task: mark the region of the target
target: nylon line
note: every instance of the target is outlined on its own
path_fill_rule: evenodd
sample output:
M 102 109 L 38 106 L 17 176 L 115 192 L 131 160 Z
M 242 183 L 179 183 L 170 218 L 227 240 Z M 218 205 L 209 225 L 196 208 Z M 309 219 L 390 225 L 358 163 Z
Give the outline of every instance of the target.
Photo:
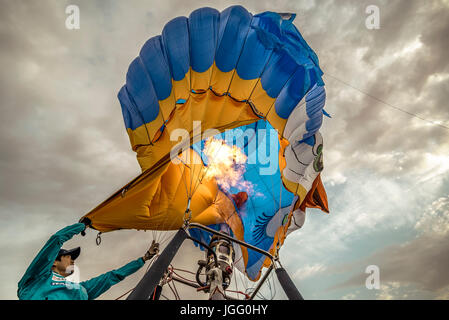
M 443 128 L 449 131 L 449 127 L 445 125 L 435 122 L 435 121 L 424 118 L 421 116 L 408 111 L 393 105 L 381 99 L 380 99 L 373 95 L 361 90 L 346 82 L 340 79 L 329 74 L 325 74 L 328 76 L 334 79 L 355 90 L 379 102 L 396 110 L 404 113 L 421 120 Z

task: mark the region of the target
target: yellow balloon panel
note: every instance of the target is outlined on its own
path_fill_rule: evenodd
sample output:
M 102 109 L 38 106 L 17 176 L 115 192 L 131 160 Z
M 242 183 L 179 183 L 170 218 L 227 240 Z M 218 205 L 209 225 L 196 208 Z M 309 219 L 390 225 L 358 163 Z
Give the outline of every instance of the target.
M 235 213 L 235 208 L 232 202 L 224 193 L 219 190 L 215 179 L 204 179 L 205 168 L 201 161 L 200 157 L 194 150 L 190 149 L 179 156 L 180 163 L 170 161 L 152 172 L 145 172 L 140 179 L 124 187 L 125 192 L 118 192 L 109 199 L 86 215 L 92 222 L 92 226 L 99 231 L 104 232 L 125 228 L 144 230 L 175 230 L 182 227 L 185 218 L 190 218 L 190 221 L 208 225 L 227 222 L 238 237 L 243 238 L 243 227 L 239 218 Z M 190 212 L 184 212 L 190 199 Z
M 191 88 L 197 92 L 203 92 L 209 89 L 212 72 L 213 67 L 211 66 L 209 69 L 204 72 L 197 72 L 190 68 L 191 82 Z
M 235 99 L 240 101 L 247 100 L 251 95 L 256 85 L 260 80 L 259 78 L 248 80 L 241 79 L 237 72 L 235 72 L 231 83 L 229 88 L 229 92 L 231 96 Z
M 189 98 L 190 90 L 190 68 L 189 70 L 186 74 L 183 79 L 177 81 L 172 79 L 172 93 L 174 94 L 175 100 L 176 101 L 180 100 L 178 99 L 183 99 L 187 100 Z

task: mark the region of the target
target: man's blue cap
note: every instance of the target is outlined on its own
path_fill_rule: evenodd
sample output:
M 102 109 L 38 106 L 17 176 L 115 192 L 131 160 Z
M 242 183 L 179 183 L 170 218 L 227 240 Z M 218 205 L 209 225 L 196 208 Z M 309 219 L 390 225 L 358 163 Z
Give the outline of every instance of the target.
M 58 258 L 65 255 L 70 255 L 73 261 L 74 260 L 80 255 L 80 252 L 81 248 L 79 247 L 76 248 L 67 250 L 65 249 L 60 249 L 57 258 Z

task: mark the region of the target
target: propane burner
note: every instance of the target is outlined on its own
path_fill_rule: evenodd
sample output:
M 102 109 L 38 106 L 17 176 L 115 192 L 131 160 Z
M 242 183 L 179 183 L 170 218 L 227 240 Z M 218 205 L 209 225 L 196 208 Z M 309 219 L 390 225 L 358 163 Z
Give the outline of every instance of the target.
M 231 284 L 231 277 L 235 255 L 234 249 L 232 243 L 228 240 L 218 235 L 214 235 L 209 243 L 209 247 L 206 252 L 206 261 L 200 259 L 198 262 L 199 267 L 196 275 L 196 279 L 199 285 L 200 285 L 204 288 L 205 292 L 213 291 L 213 287 L 221 286 L 224 290 Z M 199 277 L 203 268 L 205 268 L 206 274 L 206 282 L 202 282 Z

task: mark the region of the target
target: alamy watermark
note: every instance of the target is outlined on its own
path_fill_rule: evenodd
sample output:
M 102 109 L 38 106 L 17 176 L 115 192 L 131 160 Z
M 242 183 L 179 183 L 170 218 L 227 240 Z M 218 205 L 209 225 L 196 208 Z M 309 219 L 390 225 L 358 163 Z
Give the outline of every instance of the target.
M 366 28 L 370 30 L 379 29 L 380 29 L 380 10 L 378 6 L 374 5 L 370 5 L 366 7 L 365 12 L 365 13 L 369 15 L 366 17 L 365 24 Z
M 66 28 L 70 30 L 75 30 L 80 29 L 80 10 L 78 6 L 76 5 L 70 5 L 66 7 L 65 13 L 68 15 L 66 19 L 65 24 Z
M 376 265 L 370 265 L 366 267 L 365 272 L 365 273 L 370 274 L 367 278 L 365 282 L 365 285 L 368 290 L 376 289 L 376 290 L 380 289 L 380 270 L 378 266 Z
M 223 142 L 230 146 L 235 146 L 241 150 L 247 148 L 247 164 L 259 164 L 259 175 L 272 175 L 276 173 L 279 167 L 279 153 L 278 155 L 279 145 L 278 132 L 274 129 L 259 129 L 247 128 L 244 130 L 238 128 L 230 130 L 225 130 L 224 135 L 225 138 Z M 185 129 L 179 128 L 173 130 L 170 135 L 170 140 L 179 142 L 170 150 L 170 156 L 172 163 L 177 164 L 184 162 L 187 164 L 201 164 L 201 158 L 189 158 L 181 160 L 180 155 L 185 152 L 190 148 L 191 142 L 190 133 Z M 221 132 L 216 129 L 211 129 L 205 130 L 202 134 L 201 125 L 201 121 L 193 121 L 193 143 L 212 138 Z M 218 151 L 216 155 L 220 156 Z

